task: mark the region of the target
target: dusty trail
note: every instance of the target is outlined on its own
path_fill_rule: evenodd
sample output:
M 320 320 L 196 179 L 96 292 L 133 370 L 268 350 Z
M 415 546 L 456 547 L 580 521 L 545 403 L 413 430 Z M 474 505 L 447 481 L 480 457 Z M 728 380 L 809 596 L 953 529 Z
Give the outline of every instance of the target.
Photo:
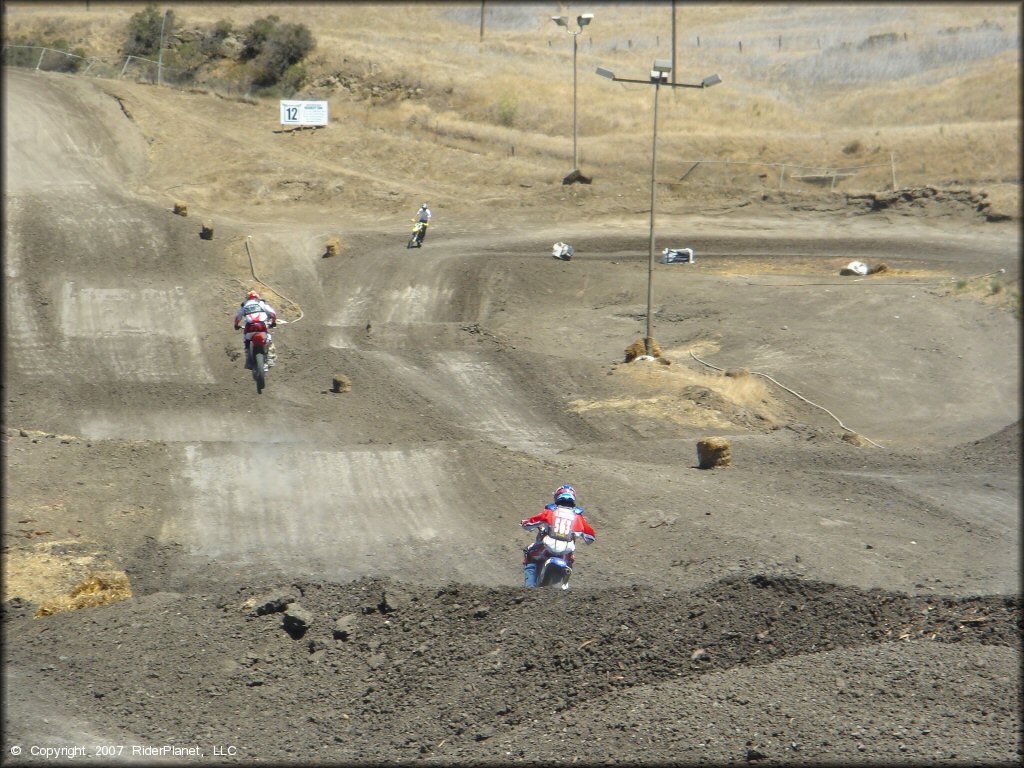
M 226 218 L 215 241 L 200 241 L 196 219 L 172 216 L 148 191 L 144 132 L 113 98 L 83 79 L 5 70 L 5 108 L 22 116 L 5 134 L 6 535 L 24 562 L 110 561 L 133 579 L 135 597 L 114 605 L 34 619 L 27 598 L 6 605 L 6 729 L 23 743 L 71 743 L 87 735 L 210 745 L 245 739 L 249 749 L 236 760 L 552 759 L 554 746 L 526 736 L 535 717 L 555 713 L 593 734 L 579 758 L 739 760 L 748 748 L 799 761 L 876 756 L 1010 761 L 1018 748 L 1019 576 L 1019 326 L 1011 311 L 944 288 L 951 278 L 1016 266 L 1017 233 L 1003 228 L 959 234 L 900 219 L 828 220 L 794 212 L 790 222 L 666 215 L 665 243 L 693 232 L 699 261 L 690 268 L 657 267 L 656 336 L 673 365 L 619 365 L 623 348 L 643 329 L 646 268 L 628 207 L 593 228 L 553 226 L 543 210 L 512 210 L 513 235 L 500 233 L 491 218 L 440 225 L 416 253 L 382 225 L 354 230 L 343 258 L 321 259 L 325 223 Z M 541 507 L 552 487 L 575 483 L 600 538 L 580 554 L 576 589 L 568 595 L 525 594 L 519 587 L 520 519 Z M 239 293 L 252 282 L 243 244 L 250 235 L 261 280 L 301 306 L 302 320 L 278 328 L 279 361 L 264 395 L 256 396 L 229 324 Z M 815 402 L 828 404 L 884 449 L 857 447 L 822 413 L 776 390 L 732 382 L 693 362 L 690 351 L 723 367 L 768 371 Z M 314 625 L 299 638 L 283 631 L 279 610 L 256 616 L 247 600 L 269 593 L 313 611 Z M 897 274 L 859 288 L 834 285 L 836 266 L 866 254 L 883 256 Z M 694 441 L 710 432 L 732 438 L 735 466 L 711 473 L 695 469 Z M 63 726 L 45 721 L 36 686 L 61 698 Z M 810 694 L 835 687 L 837 677 L 874 691 L 821 701 Z M 573 239 L 579 256 L 568 264 L 549 258 L 551 241 Z M 860 723 L 874 746 L 833 725 L 834 718 Z M 351 393 L 327 391 L 338 373 L 353 380 Z M 900 713 L 906 738 L 879 723 Z M 816 701 L 798 716 L 776 702 Z M 724 716 L 682 719 L 700 705 Z M 332 631 L 350 613 L 351 638 Z M 294 321 L 298 310 L 283 300 L 278 310 Z M 550 659 L 532 659 L 542 638 Z

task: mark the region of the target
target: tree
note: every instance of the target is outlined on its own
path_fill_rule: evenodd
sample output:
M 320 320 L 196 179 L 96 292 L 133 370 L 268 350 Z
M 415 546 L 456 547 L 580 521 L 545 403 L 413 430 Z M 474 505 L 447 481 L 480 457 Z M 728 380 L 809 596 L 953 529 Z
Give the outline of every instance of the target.
M 167 11 L 165 21 L 156 4 L 152 3 L 131 17 L 128 24 L 128 38 L 123 49 L 124 54 L 156 58 L 159 54 L 162 27 L 166 36 L 170 36 L 173 32 L 175 23 L 173 11 Z

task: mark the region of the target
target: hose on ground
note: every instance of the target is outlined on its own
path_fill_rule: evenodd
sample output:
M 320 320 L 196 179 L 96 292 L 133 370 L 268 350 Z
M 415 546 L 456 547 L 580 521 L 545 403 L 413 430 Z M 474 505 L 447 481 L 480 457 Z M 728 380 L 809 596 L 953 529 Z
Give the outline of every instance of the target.
M 299 310 L 299 317 L 289 322 L 289 324 L 293 324 L 301 320 L 304 315 L 300 305 L 299 304 L 265 282 L 256 274 L 253 255 L 253 249 L 249 246 L 252 239 L 252 235 L 247 235 L 245 244 L 251 272 L 253 277 L 256 281 L 287 301 Z
M 860 434 L 844 425 L 840 419 L 827 409 L 809 400 L 795 391 L 783 385 L 769 375 L 751 370 L 750 373 L 767 379 L 806 403 L 825 412 L 836 421 L 843 430 L 852 434 Z M 723 371 L 723 369 L 713 365 L 699 358 L 690 350 L 691 357 L 706 366 L 719 371 Z M 884 447 L 866 437 L 860 435 L 863 439 L 879 448 Z

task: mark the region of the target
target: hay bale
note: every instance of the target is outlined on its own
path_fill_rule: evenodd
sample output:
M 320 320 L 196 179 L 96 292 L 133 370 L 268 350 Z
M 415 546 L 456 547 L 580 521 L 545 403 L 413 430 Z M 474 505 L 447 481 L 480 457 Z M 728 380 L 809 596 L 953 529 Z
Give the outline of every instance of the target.
M 200 238 L 206 240 L 213 240 L 213 226 L 212 222 L 208 221 L 204 221 L 201 226 L 200 234 Z
M 872 444 L 857 432 L 848 432 L 843 434 L 841 438 L 843 441 L 855 446 L 863 448 L 867 447 Z
M 646 348 L 642 339 L 639 339 L 626 348 L 624 362 L 631 362 L 642 355 L 646 354 Z
M 651 339 L 639 339 L 625 349 L 625 353 L 624 362 L 631 362 L 640 357 L 648 354 L 646 341 L 649 341 L 651 349 L 650 356 L 657 358 L 661 358 L 662 354 L 661 348 L 653 338 Z
M 127 574 L 121 571 L 107 571 L 92 574 L 73 588 L 69 594 L 46 602 L 36 612 L 35 617 L 43 617 L 62 612 L 97 606 L 120 601 L 132 597 L 132 592 Z
M 749 370 L 745 368 L 737 368 L 735 369 L 729 369 L 725 370 L 724 375 L 731 378 L 744 378 L 749 376 Z
M 180 201 L 175 202 L 173 210 L 174 214 L 179 215 L 184 217 L 188 215 L 188 208 L 187 203 Z
M 330 238 L 327 242 L 323 258 L 335 257 L 339 255 L 341 250 L 341 243 L 340 238 L 335 236 Z
M 332 392 L 337 393 L 345 393 L 350 391 L 352 387 L 351 380 L 346 376 L 339 374 L 333 377 L 332 386 Z
M 729 466 L 732 462 L 731 453 L 731 445 L 729 439 L 712 437 L 699 440 L 697 444 L 698 464 L 701 469 Z

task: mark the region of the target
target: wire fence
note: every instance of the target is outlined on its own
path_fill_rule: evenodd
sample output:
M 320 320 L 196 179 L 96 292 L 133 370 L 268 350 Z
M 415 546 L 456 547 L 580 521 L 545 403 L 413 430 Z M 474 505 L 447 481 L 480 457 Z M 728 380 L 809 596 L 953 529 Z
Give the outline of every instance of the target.
M 193 72 L 185 69 L 168 65 L 162 62 L 135 55 L 127 55 L 115 60 L 93 57 L 87 57 L 67 51 L 44 46 L 32 45 L 4 44 L 2 51 L 2 65 L 29 68 L 39 71 L 61 72 L 108 79 L 129 79 L 133 81 L 182 87 L 194 84 Z M 219 89 L 239 95 L 249 90 L 218 82 Z
M 893 191 L 898 191 L 895 153 L 890 153 L 888 162 L 853 165 L 824 165 L 812 166 L 795 163 L 780 163 L 710 159 L 686 160 L 677 161 L 690 167 L 672 183 L 683 184 L 700 169 L 715 169 L 701 177 L 701 182 L 714 181 L 715 176 L 730 186 L 737 186 L 738 180 L 731 167 L 744 168 L 743 175 L 750 181 L 757 179 L 760 187 L 773 186 L 781 192 L 788 187 L 802 189 L 828 187 L 830 192 L 834 192 L 837 186 L 857 176 L 861 187 L 867 187 L 876 190 L 889 185 Z M 756 169 L 764 169 L 760 174 Z

